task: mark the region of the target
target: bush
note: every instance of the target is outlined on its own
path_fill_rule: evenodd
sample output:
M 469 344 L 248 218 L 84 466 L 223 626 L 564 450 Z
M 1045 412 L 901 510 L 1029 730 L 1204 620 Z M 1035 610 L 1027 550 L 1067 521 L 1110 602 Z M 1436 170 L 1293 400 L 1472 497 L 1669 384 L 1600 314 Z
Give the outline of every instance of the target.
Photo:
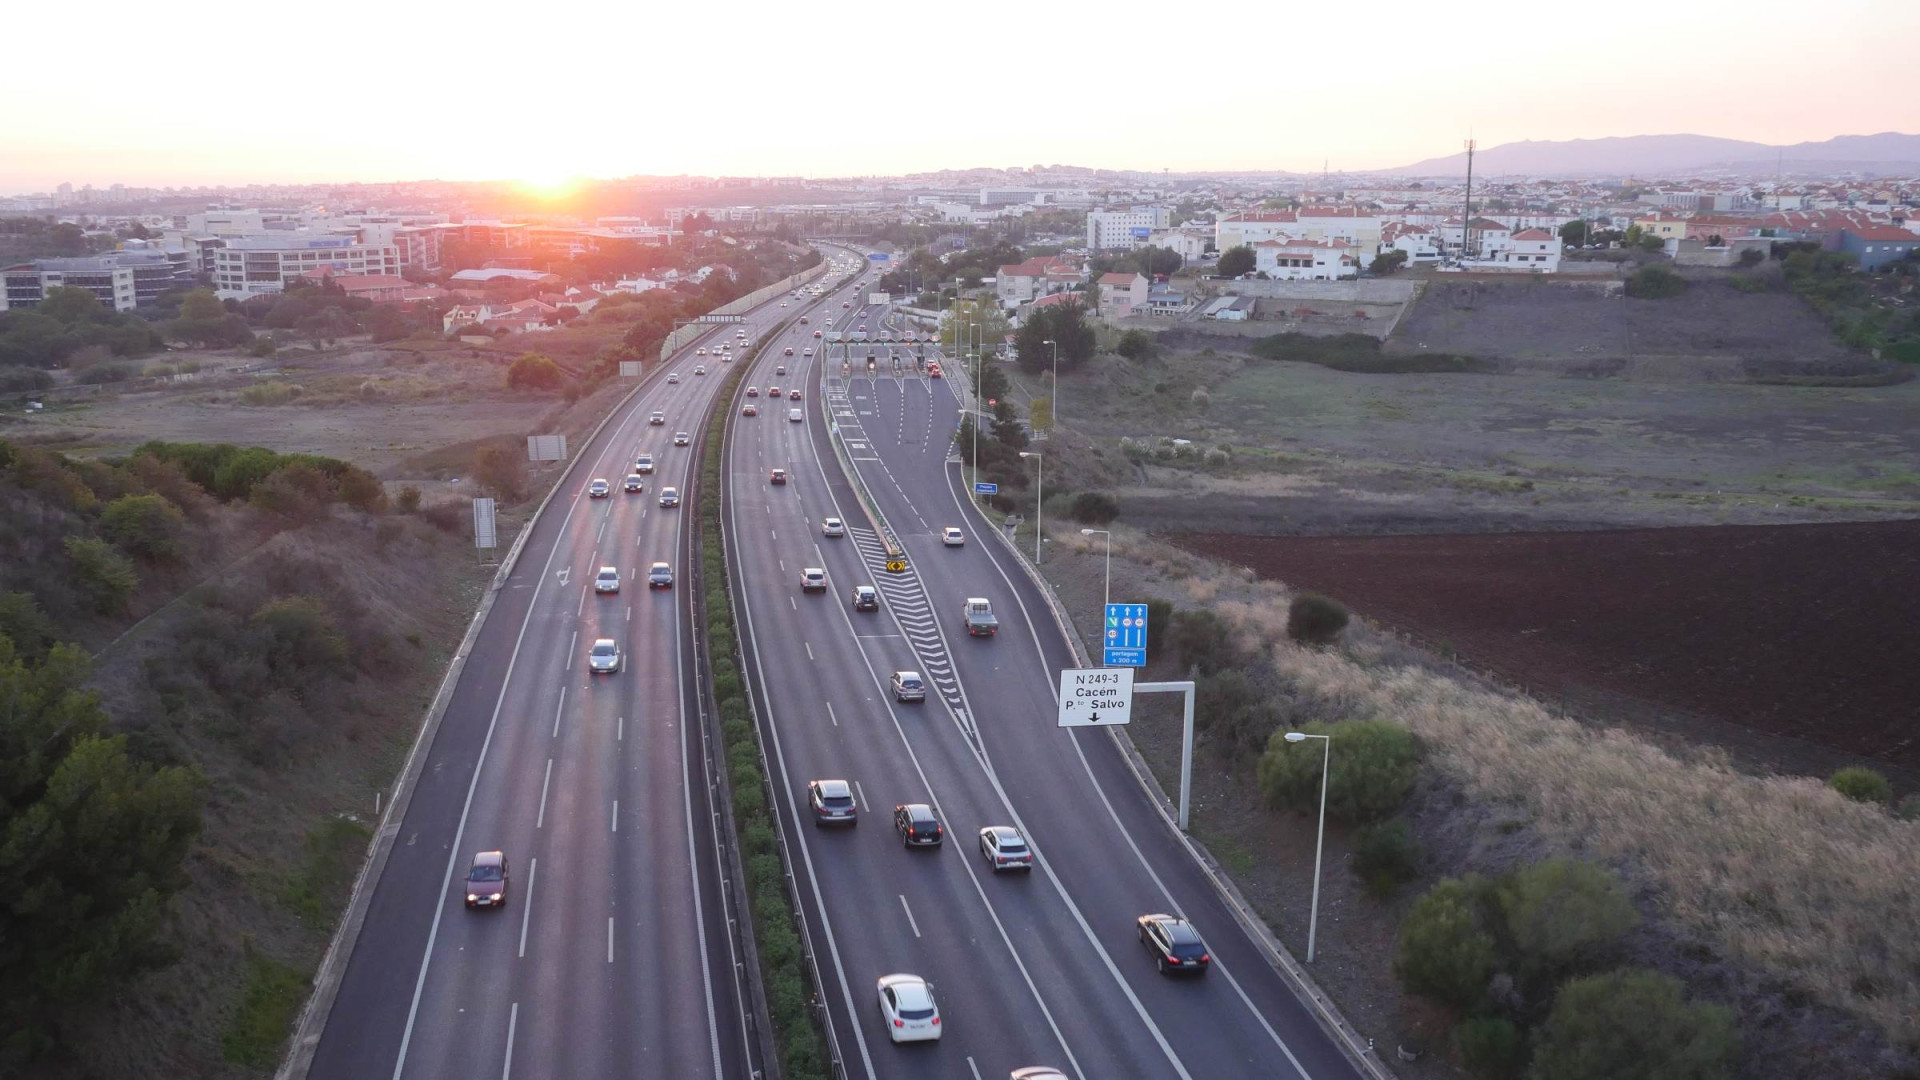
M 276 379 L 247 386 L 240 391 L 239 399 L 242 404 L 253 406 L 273 406 L 286 404 L 300 398 L 304 393 L 304 386 Z
M 56 381 L 50 373 L 40 369 L 16 365 L 0 366 L 0 393 L 25 393 L 52 387 Z
M 1550 1015 L 1535 1035 L 1531 1078 L 1545 1080 L 1724 1080 L 1739 1045 L 1730 1011 L 1720 1006 L 1684 1001 L 1681 982 L 1667 975 L 1645 970 L 1622 970 L 1568 981 L 1558 992 Z
M 516 359 L 507 371 L 507 386 L 511 389 L 525 388 L 551 390 L 559 389 L 565 381 L 565 375 L 552 360 L 536 353 L 527 353 Z
M 1766 283 L 1758 278 L 1742 275 L 1737 275 L 1730 279 L 1729 284 L 1738 291 L 1745 293 L 1758 293 L 1765 292 L 1767 288 Z
M 1464 879 L 1444 879 L 1419 899 L 1399 927 L 1393 970 L 1407 991 L 1458 1007 L 1471 1007 L 1483 999 L 1496 964 L 1496 948 L 1493 938 L 1482 928 L 1480 896 L 1486 885 L 1478 878 L 1472 875 Z
M 64 549 L 73 566 L 74 579 L 92 601 L 96 610 L 103 614 L 116 614 L 124 609 L 138 583 L 137 576 L 131 563 L 103 540 L 70 536 L 64 539 Z
M 1086 491 L 1075 494 L 1070 505 L 1069 514 L 1073 520 L 1090 525 L 1107 525 L 1117 518 L 1120 511 L 1119 504 L 1113 495 L 1103 492 Z
M 1617 878 L 1598 864 L 1570 859 L 1547 859 L 1503 877 L 1497 884 L 1494 894 L 1504 933 L 1519 974 L 1536 990 L 1563 976 L 1596 967 L 1616 949 L 1621 938 L 1639 922 L 1639 916 Z
M 1287 634 L 1293 641 L 1304 644 L 1325 645 L 1337 640 L 1349 622 L 1348 611 L 1342 604 L 1319 594 L 1307 592 L 1294 597 L 1289 607 Z
M 396 498 L 396 504 L 401 511 L 407 513 L 417 512 L 421 504 L 422 492 L 417 486 L 409 484 L 402 487 L 399 491 Z
M 77 384 L 92 385 L 102 385 L 125 381 L 132 378 L 138 373 L 133 365 L 125 363 L 103 363 L 90 367 L 76 375 L 74 380 Z
M 1314 722 L 1300 729 L 1307 734 L 1325 734 L 1333 737 L 1330 751 L 1314 739 L 1295 745 L 1275 734 L 1257 765 L 1258 782 L 1269 804 L 1311 813 L 1319 803 L 1323 757 L 1326 762 L 1326 809 L 1330 817 L 1349 823 L 1362 823 L 1386 817 L 1398 810 L 1412 791 L 1421 755 L 1419 740 L 1409 729 L 1387 721 L 1354 720 L 1332 725 Z
M 55 639 L 55 626 L 41 609 L 35 597 L 29 593 L 16 591 L 0 593 L 0 637 L 5 637 L 13 643 L 15 655 L 33 663 L 43 657 Z
M 1653 265 L 1643 267 L 1635 272 L 1626 283 L 1626 293 L 1632 297 L 1646 299 L 1661 299 L 1674 297 L 1685 291 L 1688 283 L 1684 277 L 1664 266 Z
M 315 597 L 293 596 L 276 599 L 262 605 L 250 619 L 251 626 L 264 651 L 264 658 L 278 685 L 301 689 L 328 675 L 346 673 L 350 654 L 348 643 L 324 602 Z
M 385 508 L 387 501 L 384 486 L 380 480 L 368 471 L 357 467 L 353 467 L 344 471 L 339 477 L 337 491 L 340 500 L 355 509 L 376 514 Z
M 483 446 L 476 452 L 475 467 L 476 477 L 484 489 L 504 502 L 516 502 L 524 497 L 527 480 L 526 465 L 512 452 L 503 446 Z
M 1886 777 L 1873 769 L 1862 766 L 1849 766 L 1836 771 L 1827 782 L 1829 787 L 1851 800 L 1886 805 L 1892 802 L 1892 788 Z
M 1115 347 L 1115 352 L 1130 360 L 1146 360 L 1155 357 L 1160 351 L 1154 335 L 1138 329 L 1129 329 L 1123 333 Z
M 1204 412 L 1211 406 L 1211 394 L 1203 387 L 1196 387 L 1190 395 L 1190 403 L 1198 410 Z
M 300 461 L 276 470 L 252 486 L 249 500 L 252 505 L 267 513 L 296 522 L 314 521 L 324 517 L 335 496 L 334 480 L 313 466 Z
M 1526 1046 L 1519 1028 L 1509 1020 L 1489 1017 L 1472 1017 L 1455 1026 L 1452 1036 L 1462 1062 L 1473 1075 L 1484 1080 L 1516 1080 L 1522 1075 L 1526 1062 Z
M 1203 676 L 1241 665 L 1243 653 L 1230 624 L 1214 611 L 1201 609 L 1175 611 L 1170 618 L 1166 639 L 1185 662 L 1198 668 Z
M 1742 251 L 1737 258 L 1738 265 L 1745 267 L 1752 267 L 1758 265 L 1765 260 L 1767 254 L 1755 248 L 1749 248 Z
M 270 358 L 275 354 L 277 347 L 274 341 L 269 337 L 258 337 L 247 343 L 244 347 L 246 354 L 255 358 Z
M 1203 461 L 1208 468 L 1218 469 L 1226 467 L 1231 461 L 1230 455 L 1226 450 L 1219 448 L 1209 448 L 1204 452 Z
M 99 523 L 101 530 L 109 540 L 134 555 L 153 560 L 170 560 L 179 556 L 181 540 L 185 527 L 185 517 L 179 509 L 158 494 L 122 496 L 104 507 Z
M 1899 802 L 1893 812 L 1896 818 L 1903 821 L 1920 821 L 1920 793 L 1912 793 L 1903 797 Z
M 1396 819 L 1360 829 L 1355 838 L 1349 868 L 1374 897 L 1385 899 L 1401 885 L 1418 878 L 1421 849 L 1404 821 Z

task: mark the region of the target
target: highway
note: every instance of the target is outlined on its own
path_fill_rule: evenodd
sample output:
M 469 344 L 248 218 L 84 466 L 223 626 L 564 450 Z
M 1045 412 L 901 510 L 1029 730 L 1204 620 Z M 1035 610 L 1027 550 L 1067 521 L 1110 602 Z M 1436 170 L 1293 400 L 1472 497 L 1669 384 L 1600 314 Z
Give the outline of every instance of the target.
M 867 377 L 859 360 L 843 381 L 838 357 L 802 357 L 821 321 L 775 340 L 746 382 L 804 387 L 805 399 L 737 418 L 726 452 L 726 528 L 753 680 L 783 823 L 822 972 L 834 1046 L 849 1077 L 1002 1077 L 1019 1066 L 1051 1065 L 1081 1079 L 1146 1078 L 1346 1077 L 1359 1075 L 1218 899 L 1199 866 L 1140 788 L 1110 734 L 1057 729 L 1053 693 L 1059 668 L 1075 666 L 1040 594 L 967 506 L 958 462 L 949 455 L 960 408 L 947 381 L 892 371 L 882 344 L 878 377 Z M 875 978 L 895 971 L 917 973 L 935 984 L 945 1034 L 937 1044 L 891 1045 L 876 1003 Z M 1215 959 L 1202 980 L 1163 978 L 1135 937 L 1135 918 L 1154 911 L 1192 918 Z M 907 553 L 908 573 L 891 574 L 830 445 L 823 403 L 846 436 L 850 456 Z M 982 826 L 1019 825 L 1040 855 L 1032 874 L 993 875 L 974 846 Z M 817 778 L 853 783 L 862 815 L 856 829 L 814 829 L 804 787 Z M 905 850 L 891 827 L 890 809 L 908 801 L 935 805 L 948 841 L 936 850 Z M 966 596 L 989 597 L 1001 621 L 997 637 L 967 638 L 958 613 Z M 927 675 L 933 691 L 925 703 L 896 704 L 885 683 L 896 668 Z M 831 295 L 825 309 L 844 331 L 856 325 L 868 283 Z M 847 597 L 856 584 L 878 585 L 885 600 L 879 613 L 854 613 Z M 827 592 L 802 594 L 798 577 L 805 566 L 827 570 Z M 824 537 L 820 522 L 830 514 L 848 523 L 848 537 Z M 945 547 L 938 530 L 959 524 L 969 542 Z M 773 467 L 790 469 L 789 484 L 768 483 Z M 803 423 L 786 419 L 794 405 L 804 406 Z M 878 335 L 878 308 L 864 321 Z
M 688 591 L 648 589 L 646 568 L 656 560 L 690 568 L 691 464 L 727 365 L 693 352 L 734 337 L 736 326 L 723 324 L 672 359 L 677 384 L 656 373 L 581 452 L 545 508 L 483 624 L 431 743 L 384 869 L 376 882 L 307 1073 L 318 1080 L 492 1076 L 732 1078 L 748 1073 L 747 1030 L 722 894 L 708 783 L 716 753 L 699 722 L 691 665 Z M 502 910 L 467 910 L 464 883 L 473 854 L 504 850 L 512 876 Z M 749 313 L 743 326 L 756 339 L 804 306 L 782 294 Z M 625 663 L 617 675 L 588 675 L 585 652 L 599 636 L 620 641 Z M 620 483 L 641 451 L 658 463 L 642 493 L 624 493 Z M 596 595 L 592 581 L 599 566 L 619 568 L 620 592 Z M 662 507 L 658 490 L 671 484 L 684 494 L 680 508 Z M 608 498 L 589 498 L 588 483 L 598 476 L 614 485 Z M 686 448 L 672 445 L 676 430 L 693 436 Z

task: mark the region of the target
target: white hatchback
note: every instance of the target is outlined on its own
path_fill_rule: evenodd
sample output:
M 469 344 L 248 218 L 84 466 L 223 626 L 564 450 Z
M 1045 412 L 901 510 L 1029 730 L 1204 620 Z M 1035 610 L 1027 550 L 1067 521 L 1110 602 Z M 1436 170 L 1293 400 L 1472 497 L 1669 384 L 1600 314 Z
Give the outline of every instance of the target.
M 879 1004 L 892 1041 L 896 1043 L 912 1041 L 937 1041 L 941 1036 L 941 1020 L 931 985 L 917 975 L 901 973 L 882 976 L 877 981 Z

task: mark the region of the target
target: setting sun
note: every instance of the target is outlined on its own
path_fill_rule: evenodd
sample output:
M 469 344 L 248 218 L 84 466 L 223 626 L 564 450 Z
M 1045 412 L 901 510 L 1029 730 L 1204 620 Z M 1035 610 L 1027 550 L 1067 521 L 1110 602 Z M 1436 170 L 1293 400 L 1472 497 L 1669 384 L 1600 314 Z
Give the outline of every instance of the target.
M 577 175 L 566 175 L 558 173 L 526 175 L 519 180 L 519 186 L 528 194 L 543 200 L 558 200 L 575 192 L 581 186 L 582 178 Z

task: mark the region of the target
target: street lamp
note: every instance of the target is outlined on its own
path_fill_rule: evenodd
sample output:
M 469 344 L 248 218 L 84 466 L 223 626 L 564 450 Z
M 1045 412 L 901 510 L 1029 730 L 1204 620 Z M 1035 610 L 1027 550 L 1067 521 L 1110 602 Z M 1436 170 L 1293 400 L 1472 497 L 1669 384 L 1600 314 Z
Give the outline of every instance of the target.
M 981 384 L 980 366 L 977 361 L 972 365 L 976 380 L 975 414 L 972 425 L 972 456 L 973 478 L 975 491 L 974 498 L 978 500 L 978 431 L 982 418 Z M 956 346 L 963 362 L 966 358 L 966 348 L 959 333 L 960 327 L 956 324 Z M 974 323 L 967 323 L 967 337 L 971 339 Z
M 1084 535 L 1089 536 L 1097 534 L 1102 535 L 1106 538 L 1105 557 L 1105 568 L 1103 574 L 1103 605 L 1110 605 L 1111 532 L 1107 530 L 1088 528 L 1083 528 L 1079 531 Z
M 1331 736 L 1289 731 L 1283 736 L 1288 743 L 1299 743 L 1309 739 L 1324 740 L 1322 782 L 1320 801 L 1320 814 L 1316 847 L 1315 870 L 1311 904 L 1309 938 L 1307 957 L 1308 963 L 1313 963 L 1317 930 L 1317 907 L 1321 873 L 1321 854 L 1324 842 L 1325 806 L 1330 756 Z
M 1057 373 L 1058 348 L 1057 341 L 1052 339 L 1045 339 L 1042 344 L 1052 346 L 1052 380 L 1049 431 L 1053 426 L 1057 426 L 1058 412 Z
M 1035 565 L 1039 566 L 1041 559 L 1041 543 L 1043 532 L 1044 486 L 1044 455 L 1040 453 L 1023 451 L 1018 454 L 1023 459 L 1030 457 L 1036 460 L 1037 487 L 1036 514 Z

